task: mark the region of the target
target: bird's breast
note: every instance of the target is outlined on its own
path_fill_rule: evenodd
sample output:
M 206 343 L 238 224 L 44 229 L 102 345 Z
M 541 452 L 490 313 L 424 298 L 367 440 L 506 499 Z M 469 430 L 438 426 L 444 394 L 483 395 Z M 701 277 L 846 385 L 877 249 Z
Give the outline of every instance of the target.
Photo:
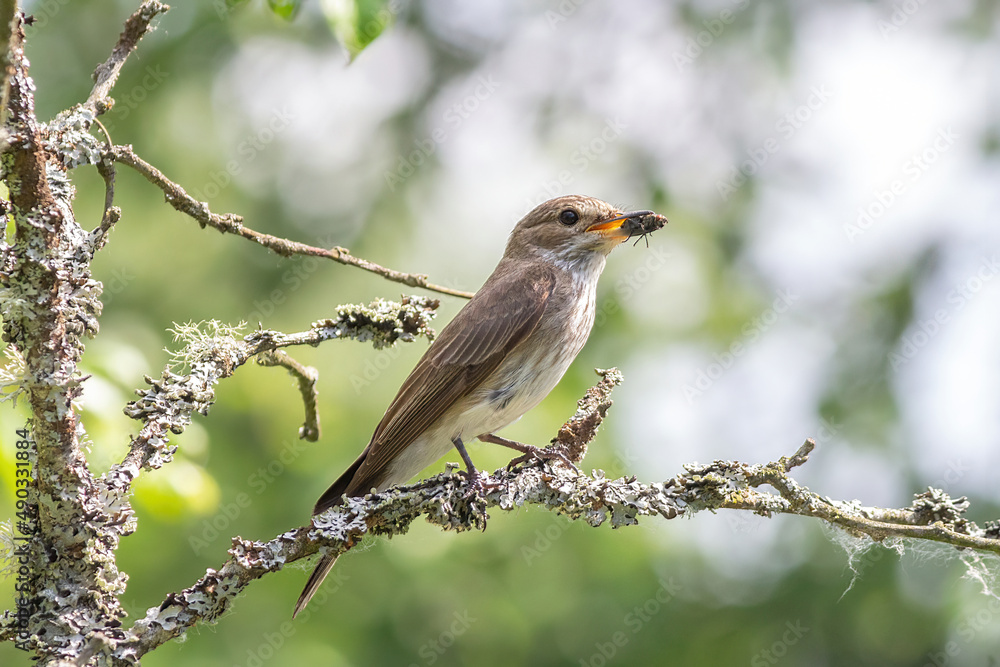
M 560 380 L 587 340 L 595 318 L 595 281 L 575 281 L 564 286 L 565 290 L 555 293 L 536 330 L 511 352 L 498 368 L 480 387 L 469 404 L 465 429 L 466 435 L 492 432 L 513 423 L 547 396 Z

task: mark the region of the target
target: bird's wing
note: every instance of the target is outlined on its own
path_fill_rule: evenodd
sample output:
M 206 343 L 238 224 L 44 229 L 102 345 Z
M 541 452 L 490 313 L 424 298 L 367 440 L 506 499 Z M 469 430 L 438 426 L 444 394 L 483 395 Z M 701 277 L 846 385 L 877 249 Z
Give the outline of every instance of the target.
M 508 353 L 535 330 L 548 303 L 556 282 L 554 269 L 546 266 L 534 266 L 512 271 L 508 275 L 489 281 L 443 330 L 405 381 L 375 431 L 361 463 L 356 469 L 344 492 L 350 495 L 366 493 L 393 459 L 446 412 L 458 400 L 477 387 L 497 368 Z

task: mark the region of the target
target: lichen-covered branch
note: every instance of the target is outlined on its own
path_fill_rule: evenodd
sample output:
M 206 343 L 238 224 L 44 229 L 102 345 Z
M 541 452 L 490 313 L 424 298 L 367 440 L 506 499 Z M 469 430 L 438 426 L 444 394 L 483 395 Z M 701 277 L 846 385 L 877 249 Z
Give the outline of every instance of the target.
M 96 163 L 97 168 L 105 183 L 105 199 L 104 210 L 100 224 L 91 234 L 94 239 L 95 248 L 103 247 L 107 234 L 114 225 L 119 221 L 121 214 L 120 208 L 114 205 L 116 171 L 113 162 L 103 160 Z
M 599 383 L 589 389 L 579 402 L 577 412 L 564 423 L 552 441 L 552 447 L 561 453 L 574 463 L 580 463 L 586 455 L 587 447 L 596 435 L 597 430 L 612 404 L 610 397 L 611 391 L 623 381 L 622 374 L 615 368 L 610 369 L 595 369 L 602 379 Z
M 128 454 L 102 478 L 107 493 L 114 498 L 124 497 L 141 470 L 158 468 L 171 460 L 176 447 L 170 444 L 169 435 L 181 433 L 189 425 L 194 412 L 206 414 L 214 400 L 214 386 L 220 379 L 231 376 L 235 370 L 257 355 L 296 345 L 317 345 L 325 340 L 350 339 L 371 343 L 378 349 L 401 341 L 410 341 L 419 336 L 434 337 L 429 324 L 440 302 L 426 297 L 413 296 L 396 303 L 379 299 L 369 306 L 349 305 L 339 307 L 335 318 L 315 322 L 309 330 L 292 334 L 266 330 L 256 331 L 239 340 L 236 336 L 239 330 L 212 322 L 203 326 L 185 325 L 175 329 L 175 338 L 187 344 L 175 354 L 159 379 L 145 378 L 150 388 L 136 391 L 140 398 L 128 404 L 125 413 L 145 423 L 133 439 Z
M 108 59 L 96 68 L 93 74 L 95 84 L 84 106 L 96 116 L 104 112 L 108 107 L 108 96 L 117 80 L 121 69 L 128 57 L 135 49 L 142 38 L 151 29 L 150 25 L 153 19 L 171 8 L 156 0 L 146 0 L 127 20 L 117 43 Z
M 348 249 L 339 246 L 328 249 L 311 246 L 255 231 L 243 225 L 243 216 L 229 213 L 220 215 L 212 212 L 207 203 L 197 201 L 180 186 L 169 179 L 155 167 L 136 155 L 131 146 L 114 146 L 110 153 L 114 160 L 133 168 L 164 192 L 166 201 L 177 210 L 195 219 L 202 227 L 209 226 L 223 233 L 235 234 L 267 248 L 284 257 L 299 255 L 327 258 L 342 264 L 357 267 L 376 274 L 388 280 L 453 296 L 472 298 L 471 293 L 430 283 L 427 275 L 400 272 L 352 255 Z
M 750 510 L 765 516 L 784 513 L 814 517 L 880 541 L 888 537 L 927 539 L 1000 554 L 1000 540 L 995 528 L 981 530 L 960 516 L 968 506 L 964 499 L 952 500 L 936 489 L 918 495 L 910 509 L 886 510 L 826 500 L 796 484 L 787 474 L 795 467 L 805 464 L 814 444 L 809 440 L 794 455 L 766 465 L 717 461 L 709 465 L 686 465 L 684 473 L 662 483 L 645 484 L 632 477 L 609 480 L 598 470 L 593 476 L 581 475 L 554 459 L 548 462 L 532 461 L 514 469 L 495 470 L 488 494 L 469 498 L 466 477 L 451 470 L 418 483 L 359 498 L 348 498 L 345 504 L 313 518 L 311 525 L 295 528 L 263 543 L 234 536 L 229 559 L 218 570 L 211 569 L 193 586 L 168 596 L 160 606 L 151 608 L 129 631 L 131 638 L 120 644 L 113 655 L 123 660 L 137 658 L 161 644 L 178 637 L 197 624 L 215 622 L 252 581 L 323 549 L 341 554 L 360 544 L 365 534 L 392 536 L 405 534 L 412 522 L 422 517 L 445 530 L 465 531 L 485 528 L 488 509 L 511 511 L 526 505 L 536 505 L 595 527 L 607 524 L 614 528 L 636 524 L 642 515 L 669 519 L 703 510 L 733 509 Z M 611 405 L 609 393 L 622 379 L 617 370 L 601 371 L 602 379 L 579 403 L 577 413 L 562 426 L 552 445 L 566 452 L 584 452 Z M 758 488 L 766 485 L 779 489 L 778 495 Z
M 327 547 L 341 553 L 358 544 L 366 533 L 392 536 L 406 532 L 410 523 L 422 516 L 446 530 L 467 531 L 485 526 L 487 508 L 511 510 L 526 504 L 537 504 L 598 526 L 608 520 L 614 526 L 633 524 L 637 515 L 654 508 L 668 518 L 676 515 L 676 509 L 657 485 L 645 487 L 633 481 L 617 481 L 581 476 L 556 461 L 544 464 L 534 461 L 510 470 L 501 469 L 493 474 L 495 489 L 483 497 L 468 497 L 465 476 L 450 471 L 418 483 L 357 499 L 349 499 L 346 505 L 315 517 L 311 525 L 288 531 L 265 543 L 233 538 L 232 558 L 217 570 L 210 570 L 190 588 L 169 595 L 160 606 L 149 609 L 145 618 L 139 619 L 129 631 L 131 638 L 119 644 L 112 655 L 123 663 L 137 658 L 161 644 L 180 636 L 196 624 L 214 621 L 228 609 L 241 591 L 254 580 Z M 611 405 L 610 392 L 622 380 L 617 368 L 599 372 L 603 378 L 579 401 L 577 413 L 564 424 L 552 445 L 567 453 L 583 453 Z
M 816 443 L 808 439 L 793 456 L 767 465 L 719 461 L 703 466 L 686 466 L 688 473 L 674 479 L 685 484 L 691 495 L 680 497 L 693 509 L 728 509 L 749 510 L 764 516 L 780 513 L 814 517 L 844 529 L 855 535 L 863 535 L 880 542 L 889 537 L 928 540 L 992 553 L 1000 555 L 1000 530 L 996 524 L 981 528 L 963 516 L 970 505 L 965 497 L 953 499 L 942 491 L 933 488 L 916 495 L 912 506 L 904 509 L 887 509 L 862 506 L 858 501 L 844 502 L 823 497 L 800 485 L 787 474 L 793 468 L 806 462 Z M 759 490 L 766 485 L 778 490 L 777 494 Z
M 36 565 L 27 596 L 34 608 L 27 627 L 32 638 L 25 646 L 40 647 L 39 636 L 47 637 L 41 665 L 77 655 L 81 638 L 96 627 L 107 628 L 125 614 L 117 597 L 124 589 L 125 578 L 115 567 L 114 552 L 118 541 L 101 530 L 112 518 L 97 492 L 81 444 L 84 433 L 73 400 L 79 396 L 81 379 L 77 365 L 84 351 L 84 338 L 97 333 L 101 285 L 91 277 L 90 265 L 95 249 L 92 238 L 76 222 L 71 205 L 73 193 L 64 162 L 53 154 L 51 132 L 35 118 L 32 82 L 24 52 L 23 14 L 17 13 L 8 55 L 11 66 L 6 129 L 14 139 L 2 157 L 15 228 L 13 244 L 0 239 L 0 313 L 3 319 L 3 340 L 19 352 L 26 363 L 18 382 L 31 407 L 30 437 L 34 443 L 32 481 L 26 491 L 36 514 L 36 531 L 28 546 L 28 560 Z M 11 617 L 7 612 L 0 623 L 7 627 Z

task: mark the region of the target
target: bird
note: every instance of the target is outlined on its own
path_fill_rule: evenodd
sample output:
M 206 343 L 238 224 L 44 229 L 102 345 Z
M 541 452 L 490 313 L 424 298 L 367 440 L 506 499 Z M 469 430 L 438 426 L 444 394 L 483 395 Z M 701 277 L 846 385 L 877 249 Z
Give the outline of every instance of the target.
M 498 436 L 494 433 L 516 421 L 543 400 L 557 384 L 588 339 L 595 317 L 596 286 L 610 252 L 626 239 L 660 229 L 668 220 L 652 211 L 625 212 L 601 200 L 580 194 L 553 198 L 536 206 L 513 227 L 501 260 L 481 288 L 438 335 L 398 390 L 361 455 L 315 502 L 314 516 L 342 503 L 344 497 L 357 497 L 404 482 L 455 448 L 464 461 L 472 493 L 483 488 L 483 481 L 464 446 L 473 439 L 503 445 L 537 458 L 552 458 L 560 455 Z M 294 607 L 293 618 L 303 610 L 337 560 L 328 553 L 321 558 Z

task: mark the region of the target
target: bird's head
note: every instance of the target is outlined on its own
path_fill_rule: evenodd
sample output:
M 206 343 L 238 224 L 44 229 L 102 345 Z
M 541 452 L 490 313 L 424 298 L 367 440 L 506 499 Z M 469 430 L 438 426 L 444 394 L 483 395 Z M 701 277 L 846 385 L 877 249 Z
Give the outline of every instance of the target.
M 619 244 L 632 236 L 642 235 L 659 229 L 667 222 L 665 218 L 650 211 L 623 212 L 610 204 L 595 198 L 578 195 L 569 195 L 555 198 L 538 205 L 516 224 L 512 232 L 505 252 L 506 256 L 523 257 L 537 255 L 557 263 L 576 264 L 597 256 L 604 257 Z

